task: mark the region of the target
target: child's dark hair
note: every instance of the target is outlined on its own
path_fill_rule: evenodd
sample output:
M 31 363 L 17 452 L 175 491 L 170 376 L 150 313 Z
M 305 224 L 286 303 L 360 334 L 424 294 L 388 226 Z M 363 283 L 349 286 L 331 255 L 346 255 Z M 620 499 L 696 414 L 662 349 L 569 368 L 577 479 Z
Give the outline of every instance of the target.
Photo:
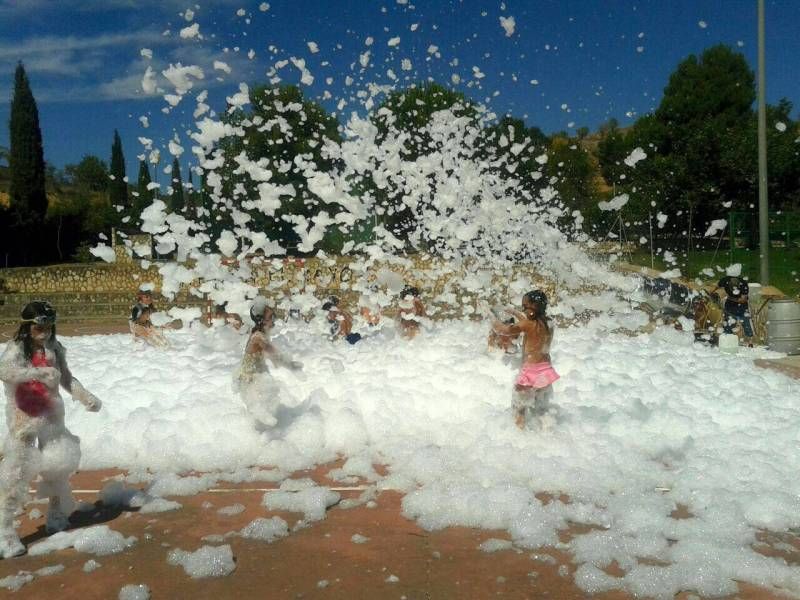
M 34 301 L 26 305 L 21 312 L 21 316 L 22 322 L 14 337 L 14 341 L 22 343 L 23 353 L 26 360 L 30 361 L 33 357 L 33 340 L 31 334 L 31 329 L 34 324 L 34 320 L 38 318 L 50 323 L 52 327 L 51 339 L 52 343 L 56 343 L 56 311 L 49 302 L 43 301 Z
M 528 300 L 535 308 L 535 313 L 534 318 L 542 323 L 549 331 L 550 327 L 546 315 L 547 304 L 548 302 L 546 294 L 540 290 L 533 290 L 528 292 L 524 295 L 524 299 Z
M 338 306 L 340 301 L 338 297 L 334 296 L 329 296 L 326 300 L 322 305 L 322 310 L 329 311 Z
M 401 293 L 401 297 L 411 296 L 415 297 L 419 297 L 420 293 L 418 288 L 414 286 L 406 286 Z

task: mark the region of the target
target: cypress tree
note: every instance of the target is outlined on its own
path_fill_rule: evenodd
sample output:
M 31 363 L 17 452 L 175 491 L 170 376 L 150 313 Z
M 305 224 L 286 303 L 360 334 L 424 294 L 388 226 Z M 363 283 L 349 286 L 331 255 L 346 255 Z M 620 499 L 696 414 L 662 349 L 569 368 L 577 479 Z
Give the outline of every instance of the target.
M 198 193 L 193 181 L 192 169 L 190 168 L 188 172 L 188 186 L 185 197 L 186 198 L 185 203 L 187 208 L 191 210 L 191 215 L 196 217 L 196 210 L 198 206 Z
M 138 197 L 133 201 L 132 220 L 132 224 L 137 225 L 142 211 L 152 203 L 154 197 L 153 190 L 147 187 L 151 182 L 151 178 L 147 164 L 144 160 L 140 160 L 137 187 Z
M 8 160 L 11 177 L 10 184 L 10 206 L 16 240 L 12 241 L 11 250 L 19 248 L 18 252 L 23 262 L 34 261 L 43 257 L 43 253 L 34 250 L 29 243 L 32 238 L 43 225 L 48 205 L 45 186 L 45 166 L 38 110 L 23 66 L 21 61 L 16 68 L 14 90 L 10 113 L 10 144 Z
M 115 130 L 111 153 L 110 170 L 110 174 L 113 178 L 109 187 L 109 198 L 112 206 L 119 206 L 125 208 L 129 208 L 128 187 L 125 180 L 126 174 L 125 163 L 121 139 L 117 130 Z
M 178 159 L 175 157 L 172 166 L 171 179 L 172 183 L 171 185 L 172 193 L 170 197 L 170 207 L 173 212 L 181 212 L 185 206 L 184 193 Z

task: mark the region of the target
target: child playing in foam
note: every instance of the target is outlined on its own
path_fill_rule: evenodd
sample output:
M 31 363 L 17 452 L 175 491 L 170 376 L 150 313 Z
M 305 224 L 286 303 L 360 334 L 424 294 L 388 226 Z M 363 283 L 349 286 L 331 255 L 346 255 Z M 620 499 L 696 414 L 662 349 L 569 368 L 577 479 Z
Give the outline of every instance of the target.
M 0 465 L 0 557 L 7 558 L 23 554 L 25 550 L 14 528 L 15 512 L 22 507 L 27 496 L 28 484 L 38 474 L 42 475 L 36 496 L 50 499 L 46 526 L 48 532 L 62 531 L 69 526 L 68 516 L 74 508 L 69 481 L 70 475 L 77 469 L 80 459 L 79 438 L 70 433 L 64 425 L 64 405 L 59 393 L 59 384 L 91 412 L 99 411 L 102 403 L 73 377 L 66 362 L 66 350 L 56 339 L 55 325 L 56 312 L 48 302 L 30 302 L 22 311 L 22 321 L 13 342 L 8 344 L 0 360 L 0 380 L 4 381 L 7 400 L 6 418 L 9 428 Z
M 322 306 L 322 310 L 327 312 L 326 318 L 330 326 L 330 337 L 331 341 L 342 339 L 353 345 L 359 342 L 362 338 L 361 334 L 352 332 L 353 326 L 353 319 L 351 314 L 341 306 L 338 298 L 331 296 Z
M 273 363 L 296 371 L 302 368 L 302 364 L 289 358 L 278 350 L 269 339 L 268 334 L 274 326 L 274 311 L 265 297 L 260 296 L 255 298 L 250 311 L 250 316 L 254 323 L 245 350 L 239 370 L 236 374 L 234 387 L 236 388 L 249 412 L 260 426 L 269 427 L 276 425 L 275 411 L 280 403 L 280 390 L 276 381 L 270 376 L 265 359 L 269 358 Z
M 151 315 L 153 311 L 153 306 L 152 287 L 145 285 L 139 288 L 137 295 L 137 303 L 132 307 L 131 316 L 129 321 L 131 333 L 133 334 L 135 340 L 141 340 L 153 346 L 160 347 L 169 347 L 169 342 L 163 334 L 160 329 L 154 326 L 151 321 Z
M 412 339 L 418 334 L 420 327 L 421 319 L 427 316 L 424 304 L 420 298 L 420 293 L 418 288 L 411 286 L 407 286 L 401 293 L 401 297 L 398 314 L 398 328 L 401 335 L 407 339 Z
M 496 321 L 492 328 L 499 335 L 513 335 L 524 334 L 523 345 L 523 360 L 522 367 L 515 383 L 513 404 L 516 424 L 523 430 L 528 424 L 527 414 L 531 410 L 542 425 L 548 412 L 550 400 L 552 396 L 552 385 L 559 377 L 550 362 L 550 347 L 553 335 L 552 322 L 546 317 L 547 297 L 542 291 L 535 290 L 525 294 L 522 302 L 523 312 L 508 311 L 516 317 L 516 323 L 508 324 Z

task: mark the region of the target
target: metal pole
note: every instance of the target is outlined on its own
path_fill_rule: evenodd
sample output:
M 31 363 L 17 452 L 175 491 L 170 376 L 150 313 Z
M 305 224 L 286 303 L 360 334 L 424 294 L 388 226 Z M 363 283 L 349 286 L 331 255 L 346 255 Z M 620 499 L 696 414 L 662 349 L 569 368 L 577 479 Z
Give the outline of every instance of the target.
M 759 226 L 760 248 L 760 282 L 763 287 L 769 284 L 769 221 L 767 177 L 766 119 L 765 98 L 766 79 L 765 72 L 765 17 L 764 0 L 758 0 L 758 158 L 759 180 Z
M 649 212 L 649 220 L 650 242 L 651 265 L 651 269 L 654 269 L 654 258 L 653 237 L 652 218 L 652 214 L 653 213 Z

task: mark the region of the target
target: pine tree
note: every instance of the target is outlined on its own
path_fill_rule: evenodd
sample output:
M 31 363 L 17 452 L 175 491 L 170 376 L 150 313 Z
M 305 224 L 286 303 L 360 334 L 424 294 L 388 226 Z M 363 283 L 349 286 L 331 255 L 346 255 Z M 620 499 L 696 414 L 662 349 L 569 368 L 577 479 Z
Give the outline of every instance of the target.
M 10 144 L 8 160 L 11 177 L 9 193 L 15 239 L 11 241 L 10 250 L 19 257 L 23 263 L 42 259 L 44 255 L 29 246 L 29 240 L 40 236 L 48 205 L 45 186 L 45 166 L 43 154 L 43 147 L 37 106 L 21 61 L 16 68 L 14 90 L 10 113 Z
M 117 130 L 115 130 L 111 153 L 110 174 L 112 177 L 109 188 L 109 198 L 112 206 L 119 206 L 125 208 L 129 208 L 128 187 L 125 180 L 126 174 L 125 163 L 121 139 Z
M 172 183 L 171 186 L 172 192 L 169 203 L 172 212 L 181 212 L 185 206 L 184 193 L 179 164 L 177 157 L 173 159 L 171 178 Z

